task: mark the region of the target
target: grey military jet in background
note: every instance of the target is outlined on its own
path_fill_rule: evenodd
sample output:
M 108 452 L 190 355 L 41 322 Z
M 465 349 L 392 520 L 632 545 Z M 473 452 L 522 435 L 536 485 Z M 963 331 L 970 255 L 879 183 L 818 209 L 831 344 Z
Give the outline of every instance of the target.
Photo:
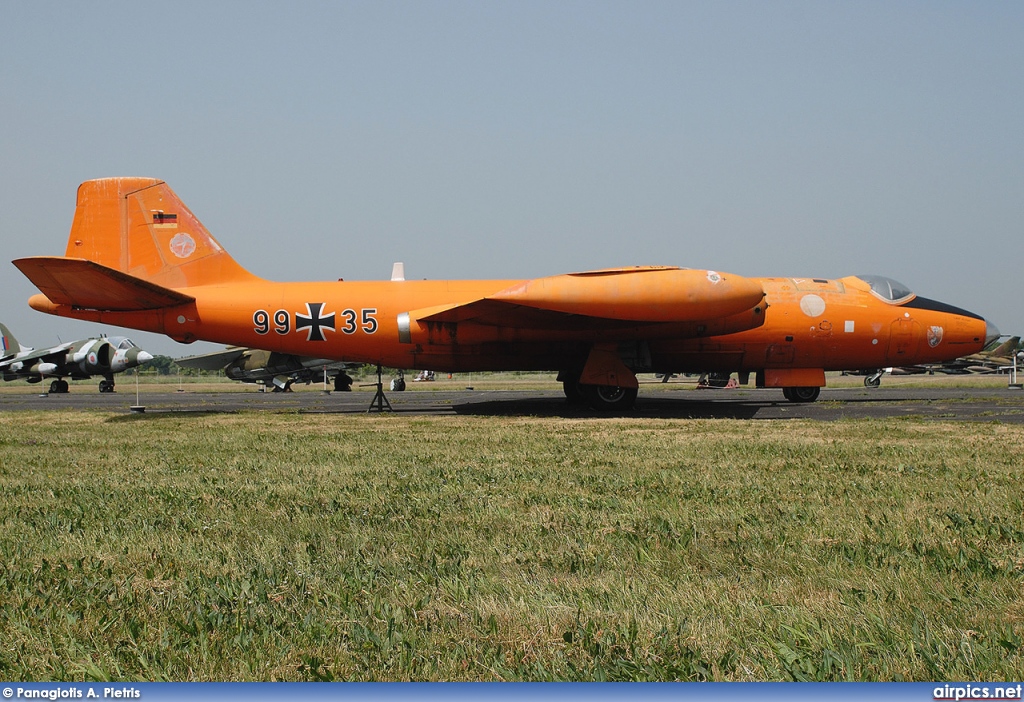
M 295 382 L 308 384 L 325 376 L 333 379 L 334 389 L 338 391 L 351 390 L 352 378 L 344 371 L 361 364 L 352 364 L 324 359 L 292 355 L 245 347 L 229 347 L 222 351 L 176 359 L 175 363 L 182 367 L 212 371 L 222 370 L 229 379 L 249 383 L 253 383 L 272 388 L 274 392 L 287 392 Z
M 115 389 L 114 375 L 152 360 L 153 355 L 139 348 L 127 337 L 93 337 L 39 350 L 22 346 L 5 325 L 0 324 L 0 374 L 5 382 L 24 378 L 28 383 L 40 383 L 45 378 L 52 378 L 49 388 L 50 393 L 68 393 L 69 383 L 64 379 L 83 380 L 98 375 L 103 377 L 99 384 L 99 392 L 110 393 Z

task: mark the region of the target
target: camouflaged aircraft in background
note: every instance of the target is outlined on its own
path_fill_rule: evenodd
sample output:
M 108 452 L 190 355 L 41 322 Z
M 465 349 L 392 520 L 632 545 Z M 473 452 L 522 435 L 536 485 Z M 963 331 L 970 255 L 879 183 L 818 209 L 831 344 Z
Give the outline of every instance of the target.
M 1014 356 L 1019 354 L 1021 336 L 1013 336 L 993 348 L 943 363 L 938 370 L 945 373 L 1005 373 L 1014 365 Z
M 5 325 L 0 324 L 0 352 L 0 372 L 5 382 L 23 378 L 30 383 L 40 383 L 45 377 L 53 378 L 48 389 L 52 393 L 68 393 L 69 385 L 65 378 L 84 380 L 96 375 L 104 377 L 99 384 L 99 392 L 104 393 L 114 392 L 114 375 L 152 360 L 153 355 L 139 348 L 127 337 L 95 337 L 66 343 L 40 350 L 21 346 Z
M 211 371 L 223 370 L 228 379 L 249 383 L 253 383 L 272 388 L 274 392 L 289 392 L 294 382 L 309 384 L 314 381 L 332 379 L 336 391 L 351 391 L 352 378 L 344 371 L 349 367 L 361 365 L 334 361 L 327 359 L 307 357 L 244 347 L 229 347 L 225 350 L 178 359 L 174 362 L 181 367 Z

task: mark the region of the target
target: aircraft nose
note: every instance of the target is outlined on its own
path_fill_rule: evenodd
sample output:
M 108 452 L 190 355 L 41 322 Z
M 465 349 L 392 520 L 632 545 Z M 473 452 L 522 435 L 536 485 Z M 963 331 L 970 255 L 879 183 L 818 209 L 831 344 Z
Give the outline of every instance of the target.
M 986 338 L 985 345 L 986 347 L 993 342 L 1000 338 L 1001 334 L 997 326 L 990 321 L 986 320 Z
M 140 364 L 148 362 L 154 359 L 153 355 L 146 351 L 142 350 L 137 353 L 137 362 Z

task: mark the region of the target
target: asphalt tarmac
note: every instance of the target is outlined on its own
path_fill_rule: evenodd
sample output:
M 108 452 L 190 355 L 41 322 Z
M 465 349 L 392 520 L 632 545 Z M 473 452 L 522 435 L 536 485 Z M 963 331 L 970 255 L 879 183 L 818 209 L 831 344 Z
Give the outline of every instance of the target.
M 1024 424 L 1024 391 L 1006 388 L 910 388 L 900 387 L 823 389 L 816 403 L 798 404 L 787 402 L 778 389 L 647 389 L 642 386 L 635 408 L 626 416 L 641 418 L 726 418 L 756 420 L 804 418 L 825 421 L 854 418 L 916 417 L 946 421 L 976 421 Z M 227 392 L 199 391 L 162 386 L 143 386 L 138 397 L 146 416 L 173 413 L 291 412 L 302 413 L 366 413 L 370 408 L 374 393 L 367 391 L 325 393 L 306 389 L 289 393 L 262 393 L 248 387 Z M 557 385 L 549 390 L 496 390 L 436 389 L 385 393 L 394 413 L 426 415 L 593 417 L 608 416 L 585 407 L 569 405 Z M 42 394 L 29 386 L 24 392 L 0 393 L 0 412 L 34 410 L 93 410 L 130 413 L 137 396 L 129 384 L 121 384 L 117 393 L 100 395 L 91 385 L 73 385 L 70 394 Z

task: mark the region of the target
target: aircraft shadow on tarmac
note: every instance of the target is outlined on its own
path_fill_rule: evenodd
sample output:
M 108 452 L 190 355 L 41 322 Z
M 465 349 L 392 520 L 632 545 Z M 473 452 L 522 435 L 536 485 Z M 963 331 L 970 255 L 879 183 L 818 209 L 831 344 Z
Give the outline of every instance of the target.
M 759 411 L 780 404 L 769 402 L 751 402 L 693 401 L 676 399 L 645 399 L 638 400 L 634 409 L 621 416 L 639 418 L 695 419 L 756 419 Z M 518 398 L 506 400 L 491 400 L 476 402 L 456 403 L 451 406 L 456 415 L 475 416 L 527 416 L 561 418 L 608 418 L 616 415 L 591 409 L 585 405 L 574 405 L 557 398 L 543 398 L 531 399 Z

